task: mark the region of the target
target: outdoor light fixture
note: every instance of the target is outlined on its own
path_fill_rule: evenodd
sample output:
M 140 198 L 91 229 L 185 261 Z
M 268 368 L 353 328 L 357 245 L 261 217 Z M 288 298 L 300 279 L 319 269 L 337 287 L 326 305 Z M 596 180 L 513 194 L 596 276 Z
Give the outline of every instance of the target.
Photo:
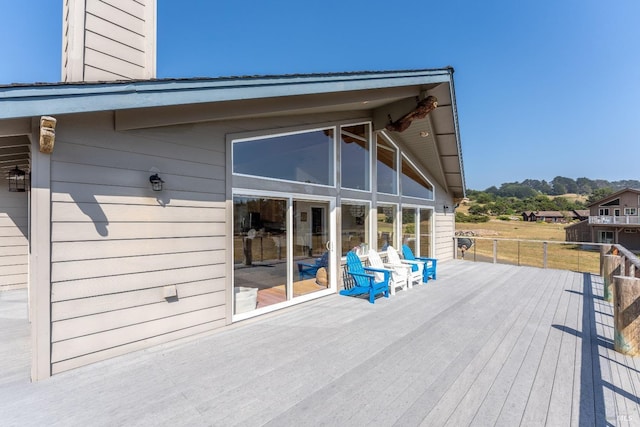
M 160 178 L 158 174 L 157 173 L 150 176 L 149 180 L 151 183 L 153 191 L 162 191 L 162 189 L 164 181 Z
M 26 182 L 25 175 L 26 177 L 25 171 L 19 169 L 17 165 L 15 168 L 10 170 L 8 174 L 8 186 L 10 192 L 26 192 Z

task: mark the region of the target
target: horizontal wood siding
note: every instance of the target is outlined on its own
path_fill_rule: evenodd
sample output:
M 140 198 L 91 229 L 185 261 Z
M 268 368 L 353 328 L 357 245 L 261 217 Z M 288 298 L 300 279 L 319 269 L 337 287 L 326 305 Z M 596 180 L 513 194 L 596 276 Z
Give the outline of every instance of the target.
M 104 113 L 68 119 L 60 123 L 51 165 L 52 211 L 51 294 L 52 372 L 58 372 L 152 345 L 209 331 L 225 325 L 226 260 L 225 189 L 225 138 L 212 138 L 205 132 L 191 134 L 169 130 L 161 139 L 156 131 L 114 132 L 112 114 Z M 157 168 L 165 183 L 164 192 L 152 192 L 149 182 L 152 168 Z M 176 290 L 177 297 L 165 298 L 165 287 Z
M 435 218 L 435 228 L 436 232 L 435 247 L 435 256 L 440 260 L 448 260 L 453 259 L 453 238 L 455 230 L 455 214 L 451 212 L 445 213 L 436 213 Z
M 134 1 L 86 0 L 84 63 L 84 80 L 93 81 L 104 79 L 125 78 L 129 79 L 144 78 L 147 58 L 145 51 L 147 47 L 147 32 L 143 5 Z
M 27 288 L 28 250 L 28 192 L 8 192 L 7 183 L 3 176 L 0 181 L 0 292 L 12 289 Z

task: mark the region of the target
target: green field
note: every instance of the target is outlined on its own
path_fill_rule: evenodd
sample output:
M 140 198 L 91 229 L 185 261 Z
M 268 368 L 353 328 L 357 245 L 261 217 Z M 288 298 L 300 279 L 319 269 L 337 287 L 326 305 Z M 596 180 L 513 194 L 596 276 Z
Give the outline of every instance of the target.
M 509 221 L 492 220 L 486 223 L 473 224 L 469 223 L 456 223 L 456 232 L 472 232 L 475 242 L 465 255 L 465 259 L 472 260 L 493 262 L 494 239 L 497 251 L 497 262 L 510 264 L 543 267 L 544 263 L 544 242 L 549 242 L 546 246 L 546 268 L 554 268 L 595 273 L 599 275 L 599 249 L 595 247 L 585 247 L 581 245 L 569 244 L 559 244 L 565 241 L 565 224 L 556 224 L 536 222 Z M 461 257 L 460 250 L 457 255 Z

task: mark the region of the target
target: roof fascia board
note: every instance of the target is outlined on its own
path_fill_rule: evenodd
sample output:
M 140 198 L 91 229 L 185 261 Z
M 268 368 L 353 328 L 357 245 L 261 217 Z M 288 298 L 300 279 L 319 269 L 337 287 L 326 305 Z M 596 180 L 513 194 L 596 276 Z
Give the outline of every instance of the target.
M 451 107 L 453 115 L 454 126 L 455 130 L 455 137 L 457 145 L 457 150 L 459 162 L 459 166 L 462 184 L 462 198 L 466 198 L 466 178 L 464 172 L 463 156 L 462 149 L 460 132 L 458 115 L 457 108 L 457 103 L 455 95 L 455 91 L 453 78 L 451 78 L 449 86 L 451 101 Z
M 0 88 L 0 119 L 35 116 L 46 114 L 62 114 L 177 105 L 212 102 L 302 95 L 431 84 L 451 81 L 451 69 L 405 72 L 349 74 L 247 78 L 210 80 L 190 80 L 146 81 L 118 83 L 11 86 Z

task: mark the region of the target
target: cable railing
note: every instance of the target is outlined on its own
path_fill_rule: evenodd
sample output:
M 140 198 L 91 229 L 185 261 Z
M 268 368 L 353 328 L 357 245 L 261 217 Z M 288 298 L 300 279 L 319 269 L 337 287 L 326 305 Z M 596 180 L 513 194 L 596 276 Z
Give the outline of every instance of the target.
M 570 242 L 562 241 L 517 239 L 468 236 L 454 236 L 455 258 L 479 262 L 484 262 L 567 270 L 600 274 L 600 261 L 601 243 Z

